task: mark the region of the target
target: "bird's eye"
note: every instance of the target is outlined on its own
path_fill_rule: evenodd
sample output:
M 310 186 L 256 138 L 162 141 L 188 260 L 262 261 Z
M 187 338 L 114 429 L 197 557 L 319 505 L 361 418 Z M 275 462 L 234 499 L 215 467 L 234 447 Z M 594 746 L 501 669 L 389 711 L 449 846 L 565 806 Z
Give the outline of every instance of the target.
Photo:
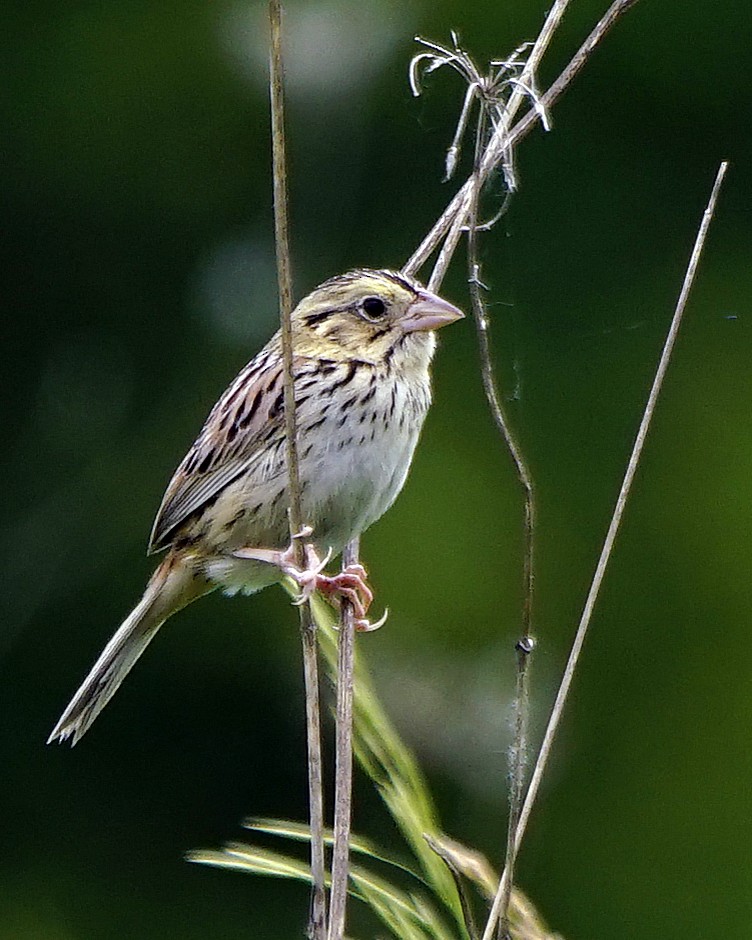
M 361 309 L 366 318 L 370 320 L 378 320 L 382 318 L 386 312 L 386 304 L 381 298 L 374 296 L 372 297 L 366 297 L 362 302 Z

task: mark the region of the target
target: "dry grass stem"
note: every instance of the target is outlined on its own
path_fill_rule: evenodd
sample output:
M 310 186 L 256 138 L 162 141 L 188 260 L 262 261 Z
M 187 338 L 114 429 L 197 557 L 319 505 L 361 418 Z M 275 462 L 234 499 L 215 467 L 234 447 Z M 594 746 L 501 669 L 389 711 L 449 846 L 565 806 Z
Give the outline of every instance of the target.
M 296 563 L 302 568 L 305 562 L 305 549 L 300 537 L 303 527 L 301 508 L 293 363 L 291 315 L 292 311 L 292 286 L 288 223 L 288 208 L 284 116 L 283 68 L 281 34 L 281 0 L 270 0 L 269 9 L 271 42 L 270 53 L 270 77 L 275 235 L 284 375 L 285 429 L 288 474 L 290 534 L 296 555 Z M 308 934 L 315 940 L 324 940 L 326 927 L 325 866 L 323 832 L 323 803 L 321 733 L 316 630 L 309 603 L 299 607 L 305 684 L 311 842 L 312 901 Z
M 592 615 L 617 536 L 645 442 L 682 320 L 719 194 L 728 166 L 724 161 L 720 166 L 699 228 L 671 323 L 621 486 L 614 511 L 586 600 L 583 611 L 530 781 L 517 828 L 515 840 L 518 850 L 521 843 L 549 757 L 587 634 Z M 494 931 L 510 881 L 509 872 L 504 870 L 482 940 L 492 940 Z
M 514 706 L 514 731 L 509 760 L 509 784 L 508 793 L 509 811 L 505 852 L 504 869 L 509 872 L 501 897 L 499 923 L 499 936 L 505 938 L 511 934 L 509 913 L 514 885 L 515 868 L 519 845 L 516 837 L 522 808 L 527 762 L 530 715 L 530 656 L 535 647 L 535 641 L 529 633 L 524 633 L 516 643 L 516 690 Z
M 479 352 L 482 381 L 488 405 L 497 429 L 513 460 L 524 497 L 523 599 L 521 635 L 516 644 L 517 660 L 516 694 L 514 704 L 514 735 L 509 754 L 508 816 L 504 868 L 509 872 L 500 906 L 500 937 L 509 936 L 508 916 L 517 851 L 516 834 L 524 790 L 530 705 L 529 696 L 529 669 L 530 657 L 535 645 L 532 635 L 536 503 L 532 477 L 519 444 L 512 430 L 498 387 L 490 346 L 490 322 L 484 301 L 478 250 L 477 218 L 481 184 L 480 177 L 481 148 L 484 137 L 484 115 L 482 110 L 476 140 L 475 164 L 475 184 L 472 189 L 467 237 L 468 279 Z
M 354 643 L 355 635 L 353 606 L 343 599 L 341 611 L 338 644 L 336 726 L 336 759 L 332 870 L 328 940 L 342 940 L 344 932 L 349 874 L 349 846 L 351 823 L 353 754 L 352 750 Z M 349 543 L 343 552 L 342 567 L 357 563 L 359 545 L 357 538 Z
M 476 171 L 463 187 L 464 195 L 441 246 L 437 260 L 429 280 L 429 289 L 438 290 L 442 282 L 462 233 L 467 225 L 473 203 L 477 201 L 479 189 L 500 163 L 511 166 L 514 143 L 510 136 L 511 125 L 517 111 L 527 96 L 526 89 L 535 89 L 535 76 L 538 65 L 558 26 L 570 0 L 555 0 L 547 16 L 543 26 L 529 54 L 519 79 L 512 87 L 512 94 L 497 111 L 496 126 Z M 533 111 L 539 117 L 546 114 L 539 106 L 533 95 Z M 513 174 L 507 171 L 508 188 L 514 189 L 516 185 Z
M 614 26 L 619 17 L 634 5 L 638 0 L 615 0 L 584 42 L 559 77 L 531 108 L 509 131 L 503 143 L 498 137 L 485 154 L 481 170 L 481 185 L 486 181 L 502 160 L 505 152 L 519 143 L 552 107 L 576 76 L 610 29 Z M 438 289 L 466 223 L 473 178 L 472 176 L 454 196 L 432 228 L 404 266 L 403 271 L 409 275 L 416 275 L 439 245 L 445 240 L 446 247 L 442 251 L 429 282 L 432 289 Z M 551 15 L 557 14 L 557 24 L 562 15 L 557 6 L 553 8 L 543 28 L 548 34 L 546 45 L 550 39 L 551 32 L 547 25 Z M 537 64 L 544 49 L 538 55 L 534 47 L 528 60 Z M 534 83 L 527 81 L 528 87 L 534 87 Z

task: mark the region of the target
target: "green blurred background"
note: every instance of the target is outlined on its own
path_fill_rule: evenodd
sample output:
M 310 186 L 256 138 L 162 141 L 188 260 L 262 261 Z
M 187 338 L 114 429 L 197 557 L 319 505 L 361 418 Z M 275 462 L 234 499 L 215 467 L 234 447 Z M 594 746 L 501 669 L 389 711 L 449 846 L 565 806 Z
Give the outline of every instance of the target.
M 301 683 L 295 613 L 276 588 L 251 599 L 206 598 L 173 620 L 80 747 L 45 747 L 46 736 L 99 650 L 138 597 L 152 566 L 143 550 L 164 487 L 218 393 L 274 330 L 275 308 L 263 3 L 124 0 L 120 3 L 17 1 L 4 5 L 1 63 L 5 436 L 2 458 L 4 582 L 0 639 L 0 938 L 45 939 L 301 937 L 308 900 L 304 888 L 189 866 L 181 853 L 243 835 L 237 823 L 246 814 L 304 818 L 306 803 Z M 521 858 L 519 881 L 567 940 L 752 937 L 752 550 L 752 315 L 752 9 L 732 0 L 706 5 L 642 0 L 611 35 L 553 113 L 553 133 L 535 132 L 518 151 L 520 190 L 503 222 L 482 243 L 497 353 L 515 422 L 538 483 L 541 514 L 533 709 L 537 732 L 545 719 L 592 572 L 701 213 L 719 160 L 733 163 L 562 731 Z M 360 640 L 390 711 L 431 778 L 447 831 L 498 859 L 505 821 L 505 759 L 519 606 L 520 497 L 482 401 L 471 325 L 446 330 L 436 368 L 436 399 L 405 493 L 362 546 L 381 604 L 392 608 L 387 627 Z M 405 77 L 415 32 L 446 41 L 452 27 L 481 60 L 505 54 L 538 32 L 545 2 L 354 2 L 288 3 L 289 127 L 296 294 L 351 265 L 401 265 L 454 190 L 439 180 L 464 89 L 450 73 L 434 75 L 425 98 L 412 100 Z M 568 15 L 542 70 L 541 86 L 550 83 L 607 4 L 580 0 Z M 359 785 L 355 828 L 389 842 L 378 800 Z M 459 256 L 443 291 L 465 305 L 464 266 Z M 354 909 L 353 934 L 374 935 Z

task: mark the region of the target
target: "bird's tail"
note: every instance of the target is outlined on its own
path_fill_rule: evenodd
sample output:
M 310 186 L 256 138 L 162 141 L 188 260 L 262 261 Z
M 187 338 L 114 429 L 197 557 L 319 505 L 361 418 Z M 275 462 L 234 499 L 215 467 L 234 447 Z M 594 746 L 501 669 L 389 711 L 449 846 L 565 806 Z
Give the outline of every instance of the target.
M 198 597 L 212 590 L 212 586 L 192 572 L 190 567 L 173 555 L 168 555 L 153 574 L 141 600 L 110 640 L 57 723 L 47 742 L 71 740 L 73 746 L 83 736 L 114 694 L 166 619 Z

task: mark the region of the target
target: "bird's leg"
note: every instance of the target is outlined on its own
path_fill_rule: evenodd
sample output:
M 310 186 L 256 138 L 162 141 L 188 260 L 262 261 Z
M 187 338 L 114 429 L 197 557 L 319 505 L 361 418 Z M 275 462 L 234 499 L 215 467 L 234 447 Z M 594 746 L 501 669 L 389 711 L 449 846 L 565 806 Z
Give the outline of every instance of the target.
M 307 538 L 312 534 L 313 530 L 310 526 L 304 526 L 302 530 L 292 536 L 289 546 L 283 550 L 273 550 L 249 546 L 238 549 L 232 553 L 234 557 L 245 559 L 262 561 L 280 568 L 284 573 L 294 577 L 293 572 L 299 571 L 296 560 L 297 551 L 295 541 Z
M 294 603 L 299 605 L 310 599 L 311 595 L 318 589 L 336 607 L 343 597 L 352 604 L 355 616 L 355 628 L 362 632 L 372 631 L 383 625 L 387 618 L 388 611 L 374 624 L 365 617 L 373 599 L 373 593 L 367 582 L 367 573 L 362 565 L 356 564 L 348 566 L 336 575 L 330 577 L 322 573 L 331 558 L 331 549 L 321 560 L 312 544 L 305 544 L 305 565 L 301 568 L 296 561 L 295 539 L 308 538 L 313 530 L 307 525 L 300 533 L 296 534 L 288 547 L 281 551 L 253 547 L 241 548 L 232 553 L 235 557 L 273 564 L 294 580 L 301 590 Z
M 298 564 L 296 541 L 309 538 L 313 531 L 310 526 L 304 526 L 300 532 L 292 536 L 289 546 L 283 550 L 264 549 L 252 546 L 243 547 L 234 551 L 233 556 L 238 558 L 259 561 L 273 565 L 294 580 L 301 589 L 301 595 L 295 603 L 301 603 L 309 598 L 316 588 L 315 582 L 330 559 L 332 554 L 329 550 L 323 560 L 319 559 L 315 549 L 311 544 L 304 544 L 304 563 L 302 567 Z

